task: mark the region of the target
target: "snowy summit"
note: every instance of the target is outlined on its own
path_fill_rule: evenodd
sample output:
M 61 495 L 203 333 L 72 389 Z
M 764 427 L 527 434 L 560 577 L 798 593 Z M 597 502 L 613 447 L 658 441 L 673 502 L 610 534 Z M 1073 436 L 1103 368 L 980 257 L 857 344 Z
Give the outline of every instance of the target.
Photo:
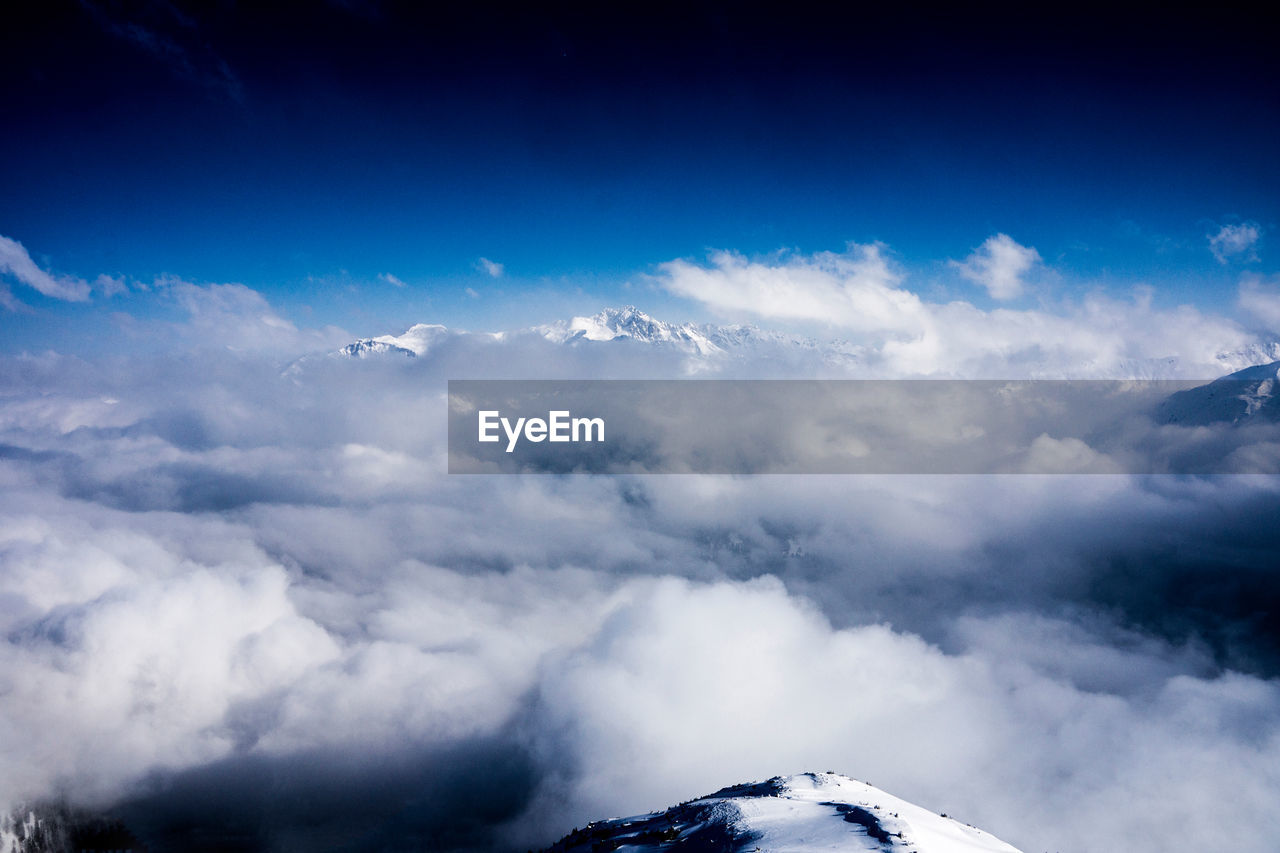
M 1019 853 L 1016 848 L 979 829 L 904 801 L 866 783 L 833 773 L 808 773 L 730 787 L 657 813 L 595 822 L 564 837 L 545 853 L 584 853 L 625 848 L 630 851 L 689 850 L 776 853 L 811 853 L 817 851 L 908 851 L 915 853 Z
M 719 352 L 723 348 L 712 340 L 708 330 L 689 323 L 677 325 L 657 320 L 633 306 L 625 306 L 619 309 L 605 309 L 590 317 L 575 317 L 567 323 L 558 323 L 538 329 L 548 339 L 554 342 L 570 342 L 578 340 L 603 341 L 630 339 L 648 343 L 668 343 L 701 355 Z
M 362 358 L 377 354 L 395 353 L 409 357 L 416 357 L 425 354 L 433 343 L 448 334 L 448 329 L 442 325 L 432 324 L 416 324 L 400 335 L 386 335 L 358 340 L 342 348 L 339 353 L 353 357 Z

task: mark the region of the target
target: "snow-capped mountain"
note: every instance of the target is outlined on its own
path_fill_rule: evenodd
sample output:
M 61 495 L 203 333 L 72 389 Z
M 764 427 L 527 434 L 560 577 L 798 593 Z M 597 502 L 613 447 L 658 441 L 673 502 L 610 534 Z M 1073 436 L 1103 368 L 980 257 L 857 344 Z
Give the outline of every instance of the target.
M 944 815 L 936 814 L 867 784 L 835 773 L 809 773 L 728 787 L 709 795 L 651 814 L 594 822 L 574 831 L 550 847 L 545 853 L 591 853 L 624 848 L 637 853 L 665 850 L 790 853 L 812 853 L 816 851 L 910 851 L 920 853 L 1018 853 L 1017 849 L 985 832 Z
M 691 360 L 704 366 L 724 363 L 734 359 L 767 357 L 787 361 L 799 359 L 847 368 L 856 365 L 866 348 L 841 340 L 820 342 L 810 338 L 763 329 L 753 325 L 734 324 L 724 325 L 686 323 L 675 324 L 656 319 L 633 306 L 607 308 L 590 317 L 578 317 L 529 330 L 552 342 L 573 346 L 625 341 L 666 348 L 686 354 Z
M 1161 406 L 1157 418 L 1163 423 L 1187 426 L 1203 426 L 1215 423 L 1240 423 L 1280 420 L 1280 361 L 1239 370 L 1205 385 L 1178 392 L 1170 396 Z
M 619 309 L 606 309 L 591 317 L 574 317 L 569 321 L 535 328 L 544 337 L 556 343 L 571 343 L 577 341 L 609 341 L 628 339 L 646 343 L 670 344 L 680 349 L 702 355 L 723 351 L 724 347 L 713 340 L 714 328 L 700 327 L 690 323 L 676 325 L 656 320 L 633 306 L 626 306 Z
M 378 354 L 393 353 L 409 357 L 425 355 L 434 343 L 448 335 L 449 331 L 445 326 L 433 324 L 415 324 L 399 336 L 388 335 L 358 340 L 342 348 L 339 352 L 350 357 L 362 358 Z
M 1254 343 L 1243 349 L 1219 353 L 1215 359 L 1226 374 L 1255 367 L 1264 367 L 1270 363 L 1280 361 L 1280 342 Z

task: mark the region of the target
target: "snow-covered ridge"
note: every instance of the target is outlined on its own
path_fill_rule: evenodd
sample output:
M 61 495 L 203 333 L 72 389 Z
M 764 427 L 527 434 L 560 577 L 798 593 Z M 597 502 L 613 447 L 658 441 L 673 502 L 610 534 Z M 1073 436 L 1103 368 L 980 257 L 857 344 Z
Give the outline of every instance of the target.
M 1178 392 L 1172 395 L 1161 405 L 1158 417 L 1162 423 L 1186 426 L 1204 426 L 1216 423 L 1230 423 L 1234 424 L 1280 421 L 1280 361 L 1240 370 L 1202 386 Z
M 594 822 L 574 831 L 550 847 L 545 853 L 578 853 L 625 848 L 636 853 L 664 850 L 768 851 L 772 853 L 811 853 L 822 850 L 867 851 L 910 851 L 914 853 L 1020 853 L 1016 848 L 981 830 L 943 815 L 936 814 L 865 783 L 835 773 L 808 773 L 730 787 L 657 813 Z

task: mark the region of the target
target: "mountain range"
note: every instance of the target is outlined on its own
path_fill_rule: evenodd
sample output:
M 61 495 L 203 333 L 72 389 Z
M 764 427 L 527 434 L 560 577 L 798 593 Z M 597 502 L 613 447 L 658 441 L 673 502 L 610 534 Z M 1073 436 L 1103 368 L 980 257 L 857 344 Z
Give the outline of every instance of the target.
M 831 373 L 852 378 L 894 378 L 897 374 L 885 360 L 884 348 L 840 338 L 822 339 L 738 324 L 726 325 L 666 322 L 655 318 L 631 305 L 547 324 L 500 332 L 474 332 L 455 330 L 436 324 L 415 324 L 402 333 L 358 339 L 339 350 L 336 355 L 357 358 L 383 356 L 422 357 L 454 338 L 496 342 L 540 340 L 572 347 L 644 345 L 684 356 L 689 373 L 713 372 L 729 365 L 748 362 L 794 365 L 805 371 L 820 367 Z M 1174 356 L 1127 358 L 1108 364 L 1091 365 L 1086 376 L 1056 368 L 1053 364 L 1037 364 L 1033 353 L 1010 369 L 1027 378 L 1093 378 L 1138 379 L 1203 378 L 1207 380 L 1246 368 L 1280 361 L 1280 341 L 1257 342 L 1244 348 L 1216 353 L 1211 372 L 1193 370 Z M 960 374 L 943 366 L 930 375 L 960 378 Z
M 619 308 L 607 308 L 594 315 L 574 317 L 569 320 L 503 332 L 481 333 L 451 330 L 441 325 L 415 324 L 400 335 L 385 335 L 357 340 L 339 350 L 337 354 L 357 358 L 393 354 L 409 357 L 424 356 L 450 337 L 459 336 L 491 340 L 495 342 L 534 338 L 574 347 L 626 342 L 654 346 L 704 360 L 721 360 L 769 352 L 817 354 L 825 361 L 854 364 L 863 349 L 844 340 L 821 342 L 807 337 L 770 331 L 751 325 L 675 324 L 656 319 L 631 305 Z

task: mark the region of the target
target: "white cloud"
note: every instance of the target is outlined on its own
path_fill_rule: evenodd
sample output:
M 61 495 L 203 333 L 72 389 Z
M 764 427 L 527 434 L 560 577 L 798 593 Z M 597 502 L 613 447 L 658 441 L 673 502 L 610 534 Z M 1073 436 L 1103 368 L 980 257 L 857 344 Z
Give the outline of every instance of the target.
M 393 274 L 389 273 L 382 273 L 378 275 L 378 279 L 384 282 L 392 285 L 398 288 L 402 288 L 406 286 L 405 282 Z
M 0 740 L 11 762 L 0 795 L 10 799 L 72 777 L 78 792 L 112 797 L 122 782 L 160 763 L 193 764 L 223 755 L 232 747 L 232 733 L 223 722 L 233 704 L 277 691 L 304 672 L 335 657 L 337 649 L 325 631 L 299 613 L 289 599 L 287 573 L 241 540 L 194 558 L 168 536 L 102 517 L 75 522 L 55 506 L 42 501 L 39 513 L 9 505 L 0 514 L 0 545 L 24 547 L 22 560 L 7 563 L 6 593 L 49 614 L 29 629 L 23 644 L 7 644 L 0 650 L 6 681 Z M 190 524 L 174 520 L 171 534 L 202 537 Z M 16 611 L 8 606 L 4 614 L 9 625 Z M 12 740 L 21 731 L 21 747 Z
M 475 299 L 480 297 L 479 292 L 474 289 L 470 287 L 466 287 L 464 291 L 468 297 Z
M 923 303 L 915 294 L 899 287 L 901 276 L 889 266 L 881 244 L 851 244 L 845 253 L 822 252 L 811 256 L 787 256 L 772 264 L 749 260 L 737 253 L 724 251 L 712 254 L 709 268 L 681 259 L 659 265 L 665 287 L 677 295 L 695 299 L 718 311 L 751 313 L 775 319 L 814 322 L 869 332 L 921 334 L 927 324 Z
M 963 277 L 987 289 L 991 297 L 998 300 L 1008 300 L 1016 298 L 1022 294 L 1025 276 L 1042 260 L 1039 253 L 1033 248 L 1020 245 L 1006 234 L 1000 233 L 990 237 L 962 262 L 952 262 Z
M 1174 360 L 1182 376 L 1218 375 L 1251 364 L 1236 357 L 1259 341 L 1237 323 L 1187 307 L 1163 309 L 1154 308 L 1149 289 L 1136 290 L 1132 301 L 1091 295 L 1079 303 L 1064 303 L 1056 310 L 981 309 L 969 302 L 931 303 L 912 291 L 886 260 L 881 245 L 852 245 L 847 252 L 750 260 L 731 252 L 717 252 L 703 265 L 681 259 L 660 265 L 660 282 L 668 291 L 700 302 L 729 317 L 752 315 L 770 320 L 819 323 L 851 335 L 858 350 L 858 375 L 895 376 L 943 375 L 968 378 L 1144 376 Z M 990 257 L 1009 255 L 998 248 Z
M 499 278 L 503 276 L 505 269 L 502 263 L 496 262 L 484 257 L 480 257 L 475 265 L 477 269 L 494 278 Z
M 1234 225 L 1230 224 L 1222 226 L 1215 234 L 1208 235 L 1210 250 L 1219 263 L 1225 264 L 1236 258 L 1246 261 L 1258 261 L 1256 248 L 1261 236 L 1261 230 L 1257 223 L 1247 222 Z
M 82 280 L 67 276 L 54 276 L 39 267 L 32 259 L 23 244 L 0 234 L 0 275 L 8 274 L 19 282 L 49 297 L 67 301 L 87 301 L 90 296 L 90 285 Z M 0 303 L 11 310 L 18 304 L 7 287 L 0 290 Z

